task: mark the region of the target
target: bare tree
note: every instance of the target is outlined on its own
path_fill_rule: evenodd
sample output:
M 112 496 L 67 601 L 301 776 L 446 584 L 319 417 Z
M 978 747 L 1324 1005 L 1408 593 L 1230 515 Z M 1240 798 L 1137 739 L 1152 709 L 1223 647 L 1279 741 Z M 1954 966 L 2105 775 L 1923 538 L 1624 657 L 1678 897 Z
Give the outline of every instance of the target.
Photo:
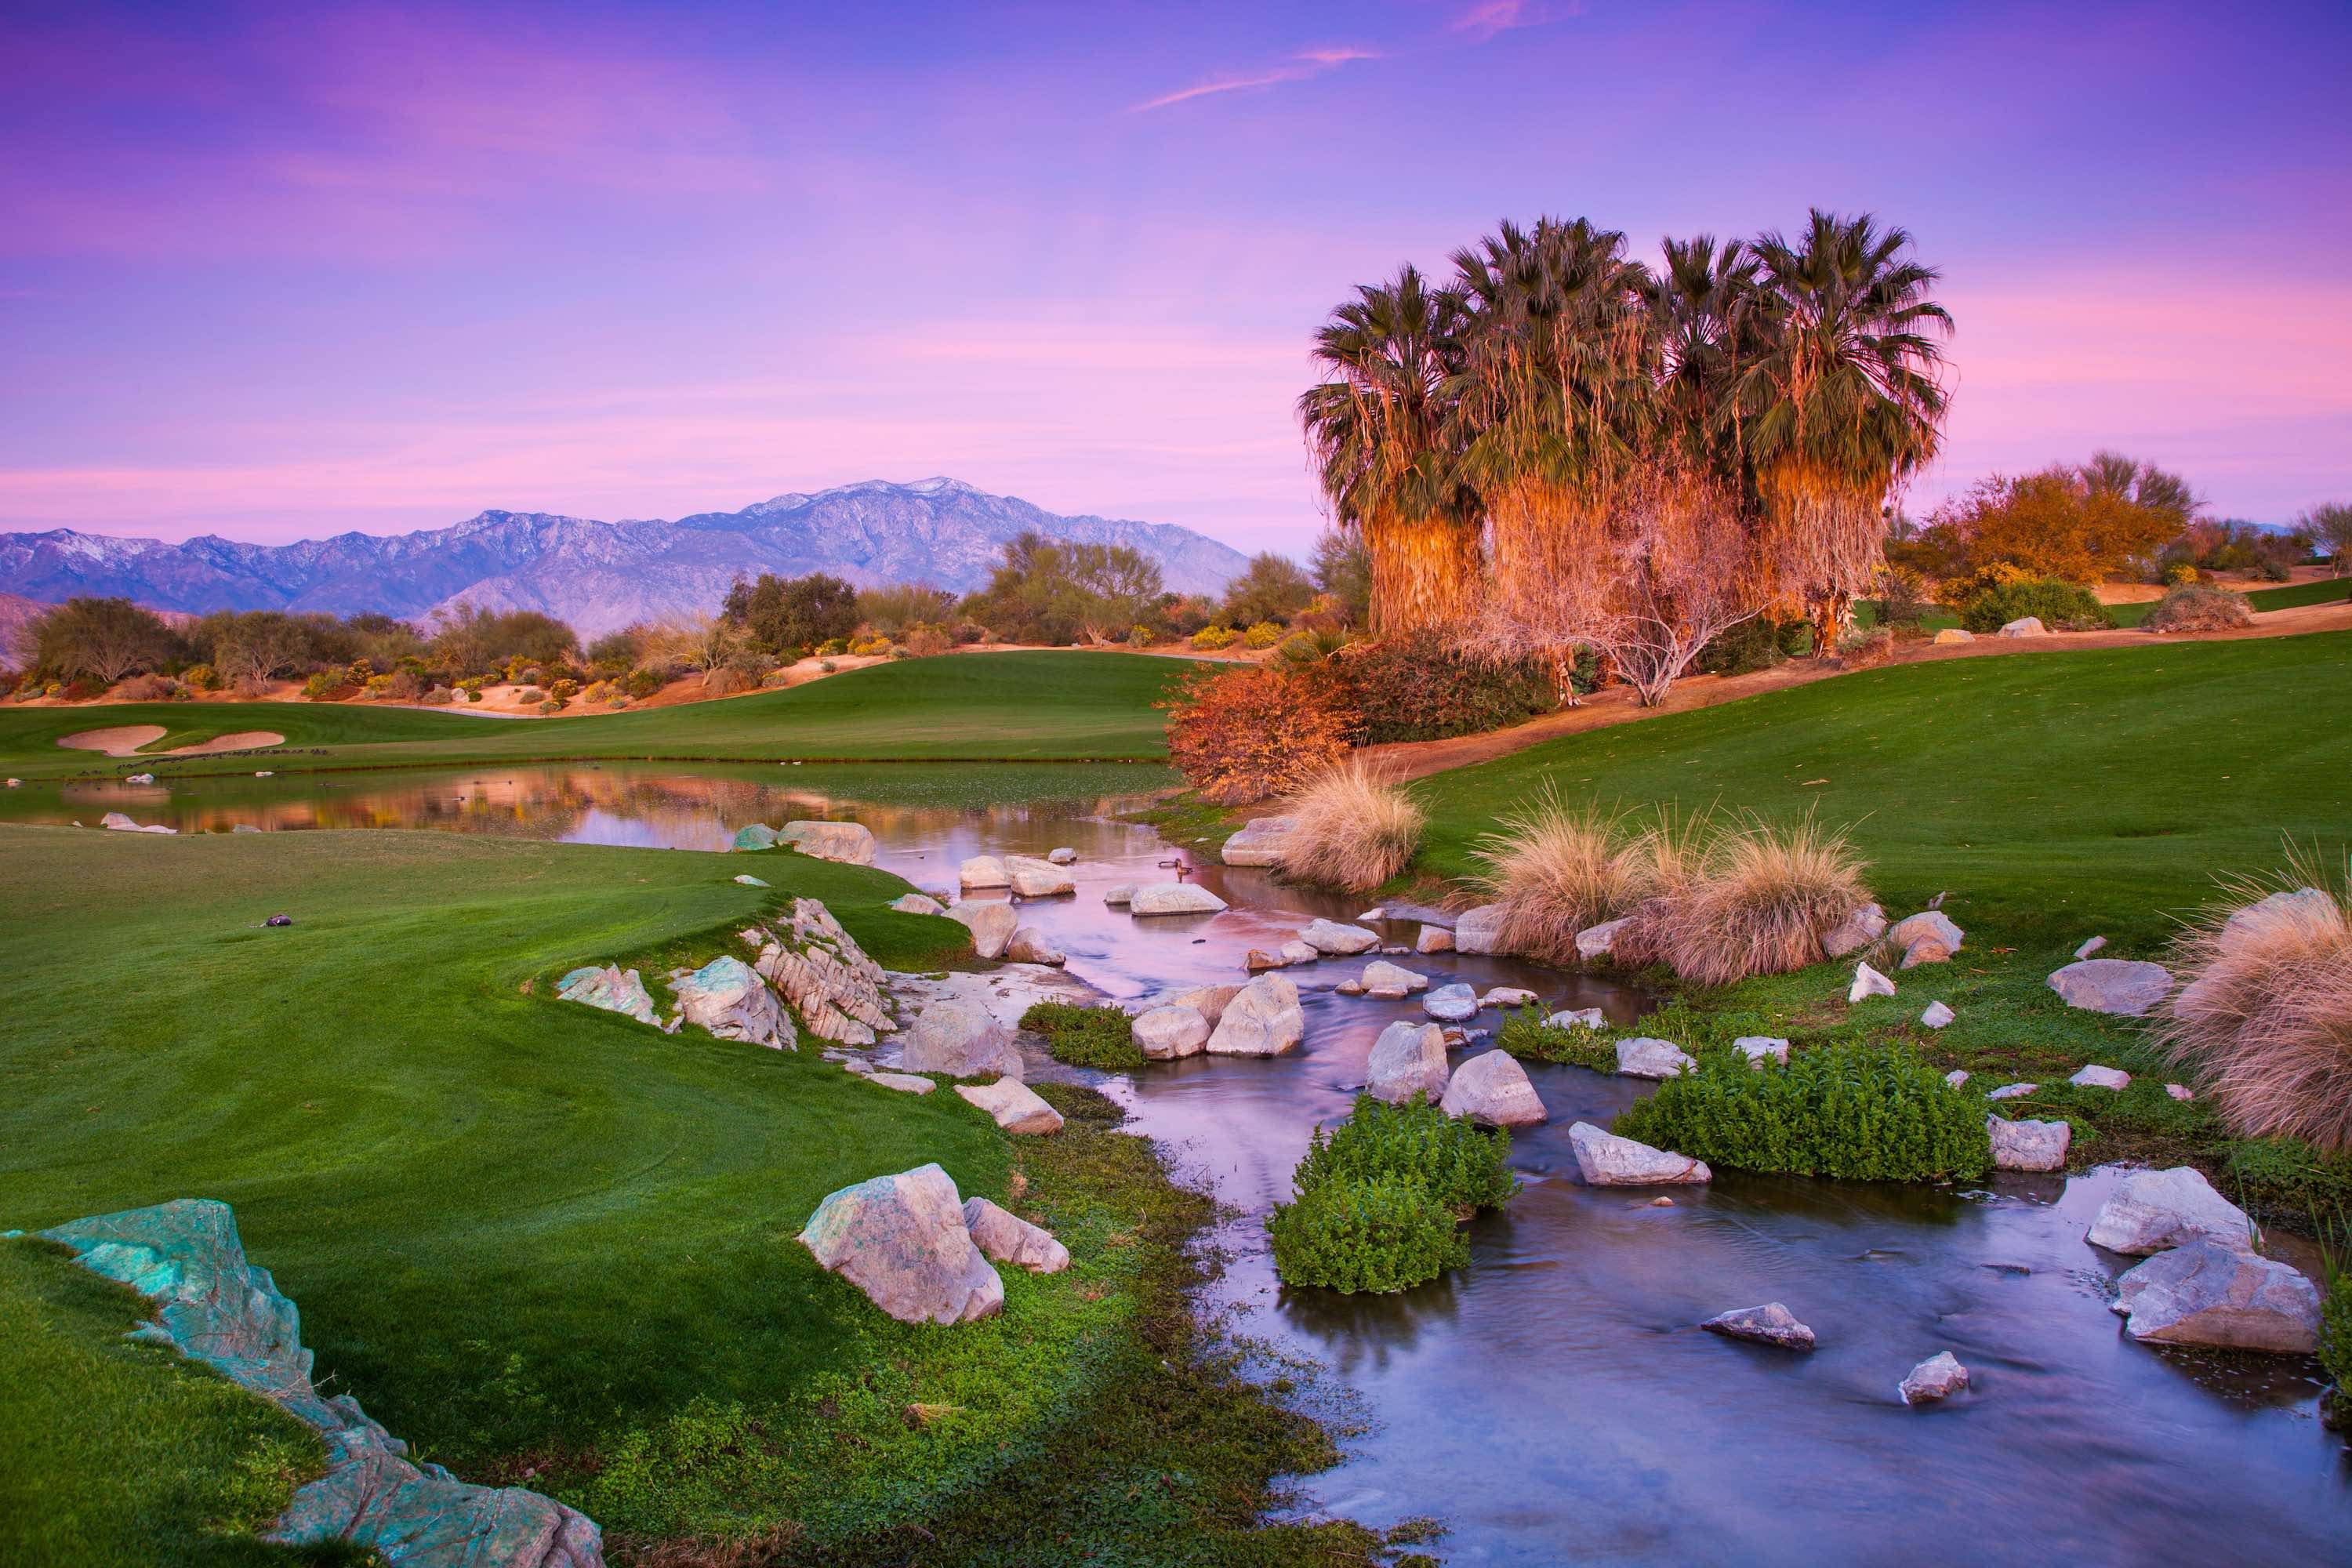
M 1493 658 L 1543 659 L 1562 683 L 1579 648 L 1590 648 L 1634 690 L 1642 706 L 1656 706 L 1712 639 L 1761 612 L 1766 595 L 1755 569 L 1753 544 L 1733 499 L 1719 483 L 1675 464 L 1641 467 L 1622 479 L 1580 527 L 1580 537 L 1541 582 L 1520 584 L 1516 594 L 1494 596 L 1477 626 L 1477 644 Z
M 2315 544 L 2324 545 L 2330 553 L 2332 575 L 2344 575 L 2347 569 L 2347 558 L 2352 558 L 2352 503 L 2332 502 L 2314 507 L 2297 521 L 2299 528 L 2310 534 Z
M 212 661 L 216 670 L 230 680 L 257 686 L 300 663 L 310 652 L 310 636 L 301 625 L 280 612 L 258 611 L 232 616 L 219 630 L 212 647 Z
M 662 623 L 645 629 L 642 638 L 643 656 L 648 664 L 668 663 L 706 671 L 722 667 L 736 648 L 735 630 L 725 619 L 698 615 Z
M 23 634 L 35 663 L 68 674 L 88 675 L 110 685 L 141 668 L 151 668 L 171 653 L 174 638 L 158 616 L 122 598 L 75 597 L 41 614 Z

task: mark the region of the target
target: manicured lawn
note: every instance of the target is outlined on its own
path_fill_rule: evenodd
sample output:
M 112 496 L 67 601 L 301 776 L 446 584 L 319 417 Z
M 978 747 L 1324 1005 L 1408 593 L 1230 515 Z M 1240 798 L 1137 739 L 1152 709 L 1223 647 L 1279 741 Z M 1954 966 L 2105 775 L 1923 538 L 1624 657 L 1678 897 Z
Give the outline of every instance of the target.
M 129 760 L 58 749 L 57 738 L 80 730 L 157 723 L 175 731 L 164 744 L 184 744 L 239 730 L 274 731 L 286 736 L 289 753 L 259 761 L 279 771 L 324 767 L 375 767 L 535 760 L 1156 760 L 1165 755 L 1163 716 L 1153 704 L 1192 668 L 1188 661 L 1089 651 L 1031 651 L 962 655 L 871 666 L 787 689 L 711 702 L 534 721 L 496 721 L 456 713 L 335 704 L 130 704 L 75 709 L 0 710 L 0 767 L 25 777 L 128 770 Z M 256 758 L 142 757 L 138 762 L 162 773 L 251 771 Z

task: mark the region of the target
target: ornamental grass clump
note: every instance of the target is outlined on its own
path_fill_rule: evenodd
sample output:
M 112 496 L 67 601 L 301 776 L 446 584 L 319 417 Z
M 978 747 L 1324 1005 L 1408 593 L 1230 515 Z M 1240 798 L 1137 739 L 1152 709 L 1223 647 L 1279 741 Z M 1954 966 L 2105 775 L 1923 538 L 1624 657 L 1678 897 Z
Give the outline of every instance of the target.
M 2295 854 L 2279 878 L 2227 883 L 2233 899 L 2190 927 L 2173 947 L 2173 967 L 2187 981 L 2154 1029 L 2154 1043 L 2208 1099 L 2226 1124 L 2241 1137 L 2296 1137 L 2333 1155 L 2352 1150 L 2352 878 L 2327 875 L 2312 857 Z
M 1132 1020 L 1122 1009 L 1112 1005 L 1086 1005 L 1045 1002 L 1033 1005 L 1023 1016 L 1020 1027 L 1045 1035 L 1053 1058 L 1069 1065 L 1115 1071 L 1141 1068 L 1146 1059 L 1133 1040 Z
M 1651 890 L 1643 864 L 1622 820 L 1591 808 L 1570 808 L 1549 785 L 1531 804 L 1500 820 L 1500 832 L 1482 837 L 1473 853 L 1487 868 L 1481 880 L 1505 911 L 1499 949 L 1558 964 L 1577 959 L 1576 932 L 1628 912 Z
M 1982 1097 L 1954 1088 L 1908 1047 L 1842 1045 L 1795 1053 L 1785 1066 L 1769 1063 L 1756 1068 L 1728 1047 L 1703 1051 L 1698 1070 L 1664 1081 L 1654 1095 L 1618 1115 L 1613 1132 L 1729 1168 L 1866 1180 L 1973 1180 L 1990 1166 L 1990 1151 Z
M 1360 757 L 1326 769 L 1286 802 L 1281 811 L 1296 825 L 1283 842 L 1281 866 L 1285 873 L 1295 879 L 1362 891 L 1380 886 L 1402 871 L 1418 847 L 1426 815 L 1401 788 L 1385 781 Z
M 1679 976 L 1700 985 L 1722 985 L 1759 974 L 1787 973 L 1824 960 L 1824 938 L 1870 899 L 1862 863 L 1842 834 L 1824 831 L 1809 818 L 1780 826 L 1752 818 L 1745 826 L 1716 834 L 1707 844 L 1697 875 L 1664 919 L 1664 957 Z
M 1349 1121 L 1328 1134 L 1318 1126 L 1294 1176 L 1297 1200 L 1276 1207 L 1266 1222 L 1278 1271 L 1285 1283 L 1354 1291 L 1394 1291 L 1423 1282 L 1467 1261 L 1467 1247 L 1454 1227 L 1481 1208 L 1500 1206 L 1517 1192 L 1517 1181 L 1509 1170 L 1510 1135 L 1450 1117 L 1420 1097 L 1396 1107 L 1360 1094 Z

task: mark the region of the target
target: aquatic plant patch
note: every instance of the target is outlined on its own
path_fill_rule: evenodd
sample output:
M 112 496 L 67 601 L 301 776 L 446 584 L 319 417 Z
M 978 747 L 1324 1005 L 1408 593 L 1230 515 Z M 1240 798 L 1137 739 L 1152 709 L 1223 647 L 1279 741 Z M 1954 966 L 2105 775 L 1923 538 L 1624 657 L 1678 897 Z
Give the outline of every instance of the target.
M 1302 1194 L 1331 1180 L 1371 1181 L 1396 1176 L 1422 1183 L 1438 1202 L 1465 1217 L 1476 1209 L 1501 1206 L 1516 1194 L 1518 1184 L 1509 1166 L 1511 1139 L 1507 1131 L 1485 1129 L 1468 1119 L 1449 1117 L 1436 1106 L 1418 1098 L 1397 1106 L 1359 1094 L 1349 1120 L 1328 1133 L 1318 1126 L 1295 1174 L 1294 1184 Z
M 1603 1073 L 1614 1073 L 1616 1067 L 1615 1033 L 1580 1026 L 1555 1026 L 1548 1023 L 1541 1008 L 1531 1006 L 1505 1016 L 1497 1033 L 1497 1044 L 1505 1051 L 1520 1059 L 1575 1066 Z
M 1044 1034 L 1053 1058 L 1068 1065 L 1114 1071 L 1131 1070 L 1143 1067 L 1146 1058 L 1133 1041 L 1132 1021 L 1127 1013 L 1115 1005 L 1086 1005 L 1041 1001 L 1026 1010 L 1020 1022 L 1021 1028 Z
M 1422 1284 L 1468 1262 L 1468 1247 L 1453 1214 L 1423 1183 L 1402 1175 L 1331 1178 L 1302 1192 L 1295 1203 L 1275 1206 L 1266 1226 L 1278 1273 L 1286 1284 L 1323 1287 L 1347 1293 L 1391 1293 Z

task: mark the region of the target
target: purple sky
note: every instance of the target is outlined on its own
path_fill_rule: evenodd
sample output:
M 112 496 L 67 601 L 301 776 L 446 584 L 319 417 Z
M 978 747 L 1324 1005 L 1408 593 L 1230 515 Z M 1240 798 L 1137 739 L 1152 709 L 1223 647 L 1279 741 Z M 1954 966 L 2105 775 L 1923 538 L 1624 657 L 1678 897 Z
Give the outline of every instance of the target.
M 1661 234 L 1796 226 L 1810 204 L 1871 211 L 1912 229 L 1959 322 L 1948 461 L 1914 491 L 1914 510 L 1979 476 L 2119 447 L 2185 471 L 2221 512 L 2278 521 L 2352 485 L 2352 5 L 1659 5 L 1454 3 L 1199 6 L 517 5 L 501 7 L 13 5 L 0 18 L 0 528 L 264 539 L 441 526 L 487 508 L 671 517 L 861 479 L 951 475 L 1055 509 L 1184 523 L 1245 547 L 1303 548 L 1321 521 L 1292 413 L 1310 331 L 1349 288 L 1411 259 L 1431 268 L 1504 216 L 1590 215 L 1653 253 Z

